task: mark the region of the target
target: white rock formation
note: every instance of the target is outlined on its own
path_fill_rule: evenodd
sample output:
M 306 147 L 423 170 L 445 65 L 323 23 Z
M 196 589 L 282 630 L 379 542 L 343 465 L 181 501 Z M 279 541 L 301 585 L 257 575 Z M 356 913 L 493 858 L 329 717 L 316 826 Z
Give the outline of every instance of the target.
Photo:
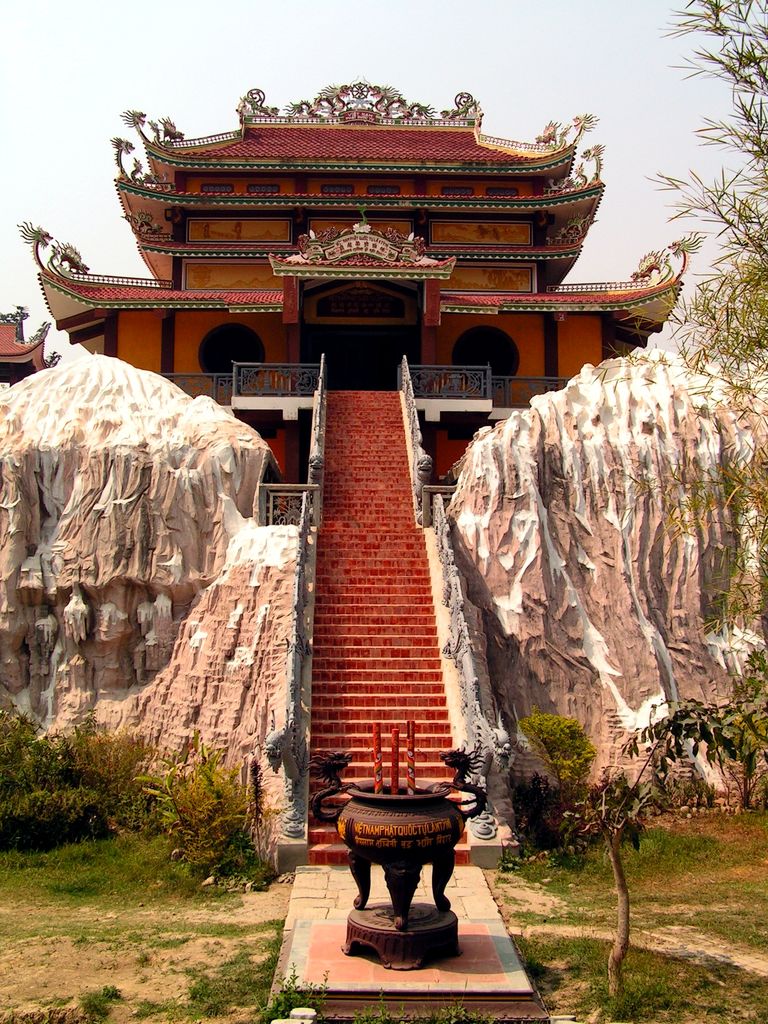
M 647 723 L 651 709 L 679 696 L 706 699 L 727 691 L 726 638 L 707 633 L 713 599 L 734 541 L 730 517 L 715 511 L 691 534 L 673 530 L 668 511 L 683 500 L 689 482 L 716 479 L 721 464 L 749 455 L 753 438 L 750 426 L 719 402 L 702 380 L 693 379 L 678 362 L 657 352 L 630 360 L 616 359 L 585 369 L 562 391 L 534 398 L 529 408 L 478 434 L 468 450 L 449 513 L 454 522 L 454 540 L 475 610 L 473 625 L 496 695 L 510 718 L 524 716 L 533 706 L 575 717 L 585 725 L 605 764 L 614 760 L 629 732 Z
M 296 546 L 296 530 L 255 528 L 252 518 L 257 487 L 272 456 L 259 435 L 207 398 L 190 398 L 165 379 L 108 357 L 92 357 L 36 374 L 0 395 L 0 701 L 33 713 L 45 726 L 66 726 L 81 719 L 90 708 L 112 725 L 139 720 L 160 746 L 179 745 L 198 724 L 204 740 L 220 746 L 232 742 L 233 757 L 263 735 L 270 702 L 284 708 L 285 642 Z

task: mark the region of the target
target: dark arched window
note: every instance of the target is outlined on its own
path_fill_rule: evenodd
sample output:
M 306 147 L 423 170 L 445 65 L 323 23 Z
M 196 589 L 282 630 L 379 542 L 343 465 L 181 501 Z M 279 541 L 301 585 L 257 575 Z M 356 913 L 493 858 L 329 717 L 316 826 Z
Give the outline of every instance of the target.
M 461 366 L 490 364 L 493 374 L 497 376 L 512 376 L 516 374 L 519 366 L 519 352 L 512 338 L 500 329 L 480 326 L 469 330 L 460 336 L 453 348 L 452 359 L 453 365 Z
M 263 362 L 265 354 L 264 346 L 258 334 L 248 327 L 239 323 L 228 323 L 212 329 L 204 338 L 199 348 L 199 360 L 203 371 L 211 373 L 231 373 L 233 362 Z

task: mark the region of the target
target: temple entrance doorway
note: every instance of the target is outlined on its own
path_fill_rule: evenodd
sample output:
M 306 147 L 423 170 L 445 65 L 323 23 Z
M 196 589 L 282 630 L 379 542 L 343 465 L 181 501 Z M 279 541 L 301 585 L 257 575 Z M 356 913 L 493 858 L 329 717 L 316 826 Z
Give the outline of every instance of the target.
M 398 385 L 398 368 L 404 354 L 410 363 L 419 363 L 420 344 L 419 331 L 414 327 L 389 328 L 383 327 L 322 327 L 305 327 L 302 343 L 302 362 L 318 363 L 325 352 L 328 389 L 333 390 L 356 390 L 389 391 L 396 390 Z
M 301 362 L 317 363 L 325 352 L 329 389 L 390 391 L 397 389 L 397 370 L 404 354 L 411 363 L 420 363 L 420 341 L 418 287 L 415 283 L 368 281 L 350 281 L 317 284 L 305 287 L 303 295 L 303 320 L 301 338 Z

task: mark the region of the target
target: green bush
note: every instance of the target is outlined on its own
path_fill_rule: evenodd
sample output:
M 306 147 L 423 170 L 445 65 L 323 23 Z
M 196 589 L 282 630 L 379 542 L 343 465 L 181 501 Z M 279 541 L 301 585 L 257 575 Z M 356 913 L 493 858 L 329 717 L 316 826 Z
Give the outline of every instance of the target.
M 516 784 L 513 790 L 513 805 L 518 830 L 532 845 L 541 850 L 551 850 L 557 848 L 562 843 L 561 832 L 566 808 L 563 803 L 560 791 L 545 777 L 536 772 L 529 781 Z
M 586 783 L 596 752 L 579 722 L 575 719 L 543 712 L 535 705 L 530 714 L 519 720 L 519 725 L 536 754 L 540 757 L 549 772 L 554 776 L 564 802 L 568 803 L 577 798 Z
M 38 735 L 39 727 L 25 715 L 0 711 L 0 849 L 49 849 L 64 843 L 101 837 L 118 828 L 140 829 L 151 820 L 152 808 L 138 775 L 150 755 L 148 748 L 135 737 L 98 731 L 92 718 L 69 735 L 58 734 Z
M 182 755 L 164 760 L 162 773 L 147 778 L 147 790 L 156 800 L 161 823 L 173 842 L 176 856 L 198 873 L 205 875 L 256 877 L 257 881 L 264 881 L 264 864 L 258 857 L 250 835 L 250 825 L 255 808 L 247 787 L 240 782 L 238 769 L 227 769 L 223 763 L 223 751 L 210 750 L 195 736 L 191 748 Z
M 0 849 L 46 850 L 69 842 L 104 837 L 109 831 L 106 815 L 97 792 L 84 788 L 62 788 L 52 790 L 38 789 L 20 793 L 0 801 Z

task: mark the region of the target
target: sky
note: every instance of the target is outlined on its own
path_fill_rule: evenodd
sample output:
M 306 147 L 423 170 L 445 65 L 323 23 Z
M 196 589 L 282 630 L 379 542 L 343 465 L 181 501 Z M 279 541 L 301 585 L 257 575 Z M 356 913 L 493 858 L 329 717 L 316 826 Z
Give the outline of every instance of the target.
M 721 84 L 689 75 L 683 67 L 693 40 L 669 37 L 673 5 L 661 0 L 326 0 L 185 0 L 134 0 L 128 5 L 91 0 L 0 0 L 5 45 L 0 70 L 0 117 L 3 187 L 0 193 L 0 313 L 29 306 L 28 337 L 48 315 L 29 248 L 22 242 L 16 225 L 25 220 L 44 227 L 57 241 L 74 243 L 93 273 L 148 276 L 117 200 L 111 136 L 133 137 L 119 117 L 123 109 L 142 109 L 152 118 L 169 115 L 189 138 L 235 130 L 237 99 L 251 88 L 260 87 L 273 107 L 314 96 L 324 85 L 361 80 L 394 86 L 409 100 L 449 109 L 457 92 L 472 92 L 484 110 L 483 132 L 507 138 L 532 141 L 550 120 L 564 122 L 588 112 L 600 119 L 582 146 L 603 143 L 606 193 L 570 281 L 626 280 L 646 252 L 662 248 L 696 224 L 670 223 L 674 199 L 651 180 L 660 172 L 683 178 L 694 168 L 704 179 L 712 179 L 725 161 L 722 152 L 701 145 L 695 133 L 705 118 L 727 114 L 730 96 Z M 716 249 L 711 244 L 697 259 L 688 286 L 706 269 Z M 52 331 L 48 347 L 69 355 L 66 335 Z

